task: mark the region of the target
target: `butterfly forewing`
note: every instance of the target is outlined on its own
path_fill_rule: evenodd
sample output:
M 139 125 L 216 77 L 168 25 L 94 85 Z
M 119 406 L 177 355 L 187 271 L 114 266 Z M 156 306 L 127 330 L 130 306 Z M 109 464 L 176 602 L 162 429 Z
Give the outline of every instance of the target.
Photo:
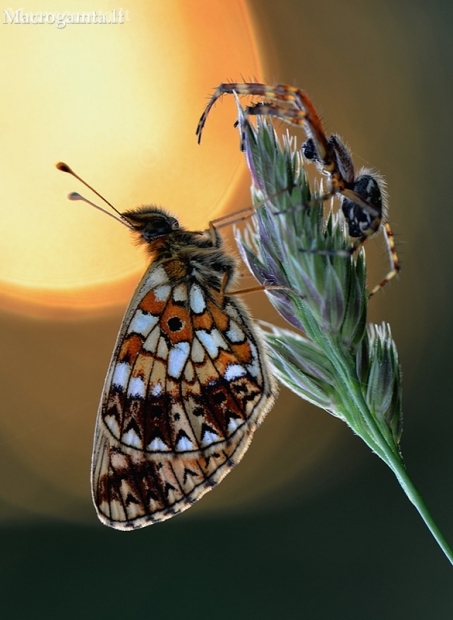
M 232 259 L 221 250 L 219 238 L 209 243 L 197 233 L 175 233 L 168 236 L 166 250 L 161 247 L 139 286 L 126 313 L 108 371 L 97 419 L 92 464 L 92 490 L 95 505 L 101 522 L 119 529 L 133 529 L 166 519 L 188 508 L 221 480 L 243 456 L 254 432 L 274 402 L 276 387 L 267 369 L 261 344 L 247 311 L 237 299 L 222 293 L 212 282 L 220 281 L 219 270 L 232 268 Z M 215 264 L 205 256 L 214 251 Z

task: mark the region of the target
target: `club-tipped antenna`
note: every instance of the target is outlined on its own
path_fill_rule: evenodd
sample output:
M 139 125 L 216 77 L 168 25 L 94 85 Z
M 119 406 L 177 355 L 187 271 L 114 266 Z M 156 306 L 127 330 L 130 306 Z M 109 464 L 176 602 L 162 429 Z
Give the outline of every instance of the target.
M 117 217 L 117 216 L 89 200 L 83 196 L 76 192 L 73 192 L 67 195 L 68 200 L 75 201 L 81 201 L 86 203 L 98 210 L 111 217 L 116 221 L 117 221 L 129 228 L 132 227 L 127 220 L 122 217 Z
M 59 162 L 55 165 L 57 169 L 72 175 L 95 194 L 113 210 L 119 217 L 114 215 L 105 209 L 97 205 L 76 192 L 73 192 L 68 195 L 68 199 L 72 201 L 80 200 L 86 203 L 118 221 L 129 228 L 131 228 L 130 224 L 123 216 L 109 201 L 77 174 L 64 162 Z

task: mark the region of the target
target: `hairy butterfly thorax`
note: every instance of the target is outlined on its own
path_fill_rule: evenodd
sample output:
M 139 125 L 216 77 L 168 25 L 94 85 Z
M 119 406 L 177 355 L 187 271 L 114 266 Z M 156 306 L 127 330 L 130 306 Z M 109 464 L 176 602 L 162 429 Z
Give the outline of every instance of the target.
M 122 215 L 133 227 L 132 231 L 138 245 L 144 244 L 153 261 L 161 261 L 166 263 L 166 270 L 174 277 L 189 277 L 189 274 L 203 281 L 211 287 L 225 289 L 234 277 L 236 261 L 233 257 L 225 252 L 222 237 L 215 228 L 204 231 L 188 231 L 181 227 L 176 219 L 158 207 L 146 206 L 133 211 L 125 211 Z

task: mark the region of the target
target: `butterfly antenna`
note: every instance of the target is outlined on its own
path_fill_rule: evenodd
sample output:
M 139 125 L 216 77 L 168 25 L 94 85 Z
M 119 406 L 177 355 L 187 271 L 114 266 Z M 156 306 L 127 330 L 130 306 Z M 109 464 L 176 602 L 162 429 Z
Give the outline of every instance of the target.
M 71 192 L 73 193 L 68 194 L 67 198 L 72 201 L 81 201 L 86 203 L 98 210 L 111 217 L 115 220 L 129 228 L 133 228 L 123 217 L 118 217 L 110 212 L 89 200 L 83 196 L 76 192 Z
M 119 217 L 116 216 L 105 209 L 95 204 L 76 192 L 73 192 L 68 195 L 68 199 L 72 201 L 80 200 L 99 210 L 109 216 L 118 221 L 129 228 L 131 228 L 131 226 L 123 216 L 108 200 L 72 170 L 68 165 L 63 162 L 59 162 L 55 165 L 57 169 L 72 175 L 95 194 L 113 210 Z

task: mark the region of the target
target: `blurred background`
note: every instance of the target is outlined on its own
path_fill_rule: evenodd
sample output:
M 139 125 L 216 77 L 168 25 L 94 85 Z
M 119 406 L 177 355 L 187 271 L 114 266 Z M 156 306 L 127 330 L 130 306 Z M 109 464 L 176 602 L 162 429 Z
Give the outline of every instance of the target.
M 90 501 L 89 470 L 95 415 L 106 370 L 124 309 L 147 263 L 123 227 L 86 205 L 65 200 L 73 189 L 88 195 L 75 179 L 56 171 L 53 164 L 63 159 L 121 211 L 145 203 L 162 204 L 190 228 L 205 228 L 209 220 L 249 205 L 249 180 L 240 154 L 233 101 L 223 100 L 210 115 L 201 146 L 196 145 L 195 126 L 210 94 L 221 81 L 254 79 L 298 85 L 308 92 L 322 115 L 327 131 L 339 133 L 351 147 L 356 164 L 378 168 L 386 177 L 390 198 L 390 216 L 404 270 L 370 303 L 370 321 L 390 321 L 403 366 L 405 426 L 402 448 L 408 470 L 446 538 L 453 544 L 453 419 L 449 391 L 452 293 L 451 289 L 453 212 L 449 187 L 453 122 L 451 113 L 453 50 L 451 2 L 410 1 L 257 0 L 148 2 L 132 0 L 122 7 L 108 1 L 72 3 L 41 0 L 23 14 L 124 10 L 124 24 L 71 25 L 11 23 L 15 9 L 2 6 L 0 32 L 1 185 L 0 304 L 1 361 L 0 472 L 1 605 L 4 618 L 180 618 L 441 619 L 452 618 L 452 569 L 390 472 L 342 423 L 284 390 L 239 467 L 189 511 L 161 524 L 125 534 L 100 526 Z M 389 270 L 381 235 L 367 244 L 370 285 Z M 246 297 L 255 318 L 278 320 L 261 294 Z

